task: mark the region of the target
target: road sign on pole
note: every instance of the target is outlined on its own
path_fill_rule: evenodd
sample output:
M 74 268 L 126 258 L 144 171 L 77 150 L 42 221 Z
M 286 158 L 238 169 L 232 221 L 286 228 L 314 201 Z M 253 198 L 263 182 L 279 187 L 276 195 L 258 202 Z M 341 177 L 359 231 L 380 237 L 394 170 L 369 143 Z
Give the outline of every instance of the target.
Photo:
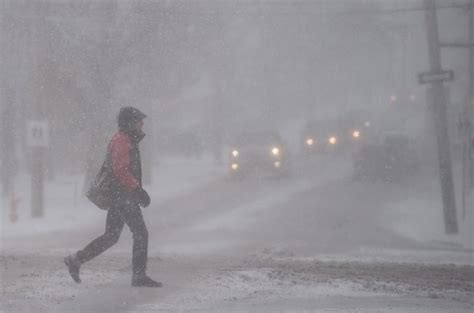
M 47 147 L 49 144 L 49 125 L 47 121 L 41 120 L 31 120 L 27 122 L 27 136 L 26 141 L 28 147 Z
M 43 165 L 44 151 L 49 144 L 49 126 L 47 121 L 43 120 L 31 120 L 27 122 L 27 137 L 26 135 L 27 146 L 31 148 L 32 162 L 32 186 L 31 190 L 32 212 L 33 217 L 43 217 L 44 189 L 44 169 Z
M 448 81 L 452 81 L 454 78 L 454 71 L 452 70 L 444 70 L 446 71 L 434 72 L 424 72 L 419 74 L 418 76 L 418 80 L 420 84 L 426 84 L 435 82 Z

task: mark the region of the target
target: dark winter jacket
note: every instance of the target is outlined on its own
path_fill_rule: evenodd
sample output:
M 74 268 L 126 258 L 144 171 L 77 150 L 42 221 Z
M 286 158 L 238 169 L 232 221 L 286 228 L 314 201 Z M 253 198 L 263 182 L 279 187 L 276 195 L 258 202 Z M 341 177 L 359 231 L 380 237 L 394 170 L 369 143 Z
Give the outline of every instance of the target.
M 143 194 L 142 190 L 142 175 L 139 143 L 145 135 L 142 131 L 137 129 L 136 123 L 146 118 L 146 114 L 133 107 L 124 107 L 120 109 L 117 119 L 119 130 L 113 137 L 108 145 L 106 158 L 99 172 L 87 193 L 87 197 L 100 208 L 107 210 L 111 208 L 120 207 L 130 204 L 138 204 L 140 201 L 140 194 Z
M 87 195 L 90 200 L 100 208 L 106 210 L 113 207 L 122 207 L 128 204 L 137 203 L 137 191 L 142 188 L 142 178 L 141 161 L 139 147 L 139 143 L 144 137 L 143 133 L 138 134 L 130 131 L 119 130 L 113 137 L 108 145 L 106 158 L 102 166 Z

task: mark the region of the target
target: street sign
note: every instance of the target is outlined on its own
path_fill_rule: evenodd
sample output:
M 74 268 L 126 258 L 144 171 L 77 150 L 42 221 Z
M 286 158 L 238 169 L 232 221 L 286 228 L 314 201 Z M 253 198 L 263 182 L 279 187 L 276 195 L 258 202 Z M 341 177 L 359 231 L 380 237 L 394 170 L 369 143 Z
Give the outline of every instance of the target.
M 418 79 L 420 84 L 424 84 L 431 83 L 437 81 L 452 81 L 454 78 L 454 71 L 452 70 L 445 70 L 447 71 L 435 72 L 427 72 L 421 73 L 418 75 Z
M 49 125 L 47 121 L 41 120 L 31 120 L 27 122 L 27 131 L 26 142 L 28 147 L 47 147 L 49 144 Z

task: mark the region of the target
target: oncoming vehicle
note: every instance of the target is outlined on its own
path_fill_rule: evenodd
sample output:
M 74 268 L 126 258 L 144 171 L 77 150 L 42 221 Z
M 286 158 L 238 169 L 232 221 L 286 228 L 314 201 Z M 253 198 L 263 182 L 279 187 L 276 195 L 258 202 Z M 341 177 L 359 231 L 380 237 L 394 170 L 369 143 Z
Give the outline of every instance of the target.
M 351 120 L 337 119 L 338 120 L 316 121 L 309 122 L 304 129 L 302 139 L 302 150 L 304 155 L 308 156 L 318 154 L 326 154 L 346 151 L 360 142 L 365 134 L 366 126 L 361 123 L 359 125 L 355 122 Z
M 341 145 L 341 133 L 337 126 L 333 123 L 326 121 L 312 121 L 307 124 L 303 132 L 303 153 L 306 155 L 311 155 L 321 153 L 328 153 L 338 151 Z
M 240 134 L 231 140 L 232 144 L 228 154 L 228 165 L 230 173 L 233 177 L 242 177 L 248 175 L 276 176 L 280 177 L 288 174 L 290 168 L 288 151 L 282 139 L 276 131 L 249 131 Z
M 421 160 L 415 140 L 403 134 L 389 134 L 384 137 L 381 143 L 377 143 L 365 144 L 353 154 L 353 176 L 354 180 L 385 181 L 395 181 L 400 180 L 416 172 L 419 167 Z

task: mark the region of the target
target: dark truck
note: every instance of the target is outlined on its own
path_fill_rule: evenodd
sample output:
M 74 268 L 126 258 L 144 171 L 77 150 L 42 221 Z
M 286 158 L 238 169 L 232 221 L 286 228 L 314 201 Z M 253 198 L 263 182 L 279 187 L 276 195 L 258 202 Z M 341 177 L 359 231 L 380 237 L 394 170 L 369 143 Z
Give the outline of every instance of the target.
M 401 134 L 390 134 L 383 137 L 382 142 L 368 143 L 364 144 L 353 153 L 353 178 L 357 181 L 363 180 L 372 181 L 399 181 L 415 173 L 419 168 L 421 159 L 419 153 L 416 141 L 408 136 Z

